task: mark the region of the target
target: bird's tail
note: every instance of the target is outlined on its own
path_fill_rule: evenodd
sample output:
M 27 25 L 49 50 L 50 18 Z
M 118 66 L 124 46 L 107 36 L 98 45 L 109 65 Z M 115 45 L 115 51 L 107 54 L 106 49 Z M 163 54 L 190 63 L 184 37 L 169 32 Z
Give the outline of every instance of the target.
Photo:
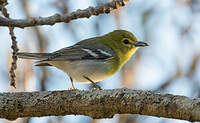
M 16 55 L 20 58 L 29 59 L 42 60 L 46 59 L 51 56 L 51 53 L 30 53 L 22 52 L 18 52 Z

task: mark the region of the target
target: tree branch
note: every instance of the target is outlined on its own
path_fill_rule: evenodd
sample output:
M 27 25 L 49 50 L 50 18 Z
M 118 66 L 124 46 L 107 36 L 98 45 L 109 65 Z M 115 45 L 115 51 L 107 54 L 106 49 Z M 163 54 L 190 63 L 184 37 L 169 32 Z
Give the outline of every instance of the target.
M 52 15 L 54 16 L 46 17 L 37 17 L 26 19 L 10 19 L 4 18 L 0 16 L 0 26 L 10 26 L 23 28 L 26 27 L 42 25 L 53 25 L 56 23 L 63 22 L 67 23 L 78 18 L 88 18 L 92 16 L 92 15 L 96 15 L 107 13 L 111 13 L 109 12 L 115 9 L 117 9 L 120 7 L 125 6 L 126 2 L 130 1 L 128 0 L 115 0 L 113 1 L 108 3 L 102 4 L 98 6 L 94 7 L 89 7 L 86 9 L 80 10 L 79 8 L 77 11 L 73 12 L 70 14 L 63 15 L 57 14 Z
M 126 89 L 122 88 L 122 89 L 107 90 L 103 90 L 83 91 L 77 90 L 55 91 L 33 92 L 2 93 L 0 93 L 0 118 L 5 118 L 11 120 L 21 117 L 30 117 L 53 116 L 68 115 L 72 114 L 77 115 L 84 115 L 89 116 L 96 119 L 103 118 L 111 118 L 115 114 L 123 114 L 127 113 L 132 114 L 138 114 L 162 117 L 179 119 L 191 121 L 200 121 L 200 99 L 191 99 L 187 97 L 183 96 L 179 96 L 167 94 L 157 94 L 153 92 L 149 91 L 136 90 Z

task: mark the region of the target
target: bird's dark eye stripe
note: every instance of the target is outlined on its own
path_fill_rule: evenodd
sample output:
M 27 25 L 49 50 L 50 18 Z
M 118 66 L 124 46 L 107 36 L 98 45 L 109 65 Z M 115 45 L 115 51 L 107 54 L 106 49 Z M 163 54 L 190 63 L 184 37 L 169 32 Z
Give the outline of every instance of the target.
M 129 44 L 130 43 L 127 39 L 123 41 L 125 45 L 126 44 Z

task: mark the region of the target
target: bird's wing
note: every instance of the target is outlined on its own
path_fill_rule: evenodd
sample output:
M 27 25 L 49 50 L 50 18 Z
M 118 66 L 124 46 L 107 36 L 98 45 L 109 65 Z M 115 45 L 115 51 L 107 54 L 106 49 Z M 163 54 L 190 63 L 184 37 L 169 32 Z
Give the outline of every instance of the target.
M 86 60 L 90 59 L 95 60 L 104 60 L 109 59 L 113 57 L 113 54 L 109 48 L 104 48 L 104 50 L 101 49 L 97 47 L 93 48 L 90 47 L 90 48 L 86 46 L 83 47 L 82 45 L 75 45 L 73 46 L 64 48 L 59 50 L 52 53 L 51 52 L 51 56 L 44 60 L 39 61 L 39 62 L 50 61 L 65 61 L 82 60 Z

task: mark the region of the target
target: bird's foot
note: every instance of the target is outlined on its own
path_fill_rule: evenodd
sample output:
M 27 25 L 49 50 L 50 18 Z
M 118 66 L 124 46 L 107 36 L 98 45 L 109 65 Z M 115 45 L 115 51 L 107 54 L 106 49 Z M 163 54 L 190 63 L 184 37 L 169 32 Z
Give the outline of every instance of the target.
M 93 81 L 88 77 L 87 76 L 83 76 L 83 77 L 92 83 L 91 87 L 94 91 L 94 89 L 102 90 L 102 88 Z
M 78 89 L 74 87 L 73 83 L 72 86 L 68 89 L 71 90 L 78 90 Z
M 95 89 L 100 90 L 104 90 L 100 87 L 102 86 L 97 85 L 99 84 L 93 83 L 92 83 L 90 87 L 94 90 L 97 90 Z
M 78 90 L 72 86 L 72 87 L 69 88 L 69 90 Z

